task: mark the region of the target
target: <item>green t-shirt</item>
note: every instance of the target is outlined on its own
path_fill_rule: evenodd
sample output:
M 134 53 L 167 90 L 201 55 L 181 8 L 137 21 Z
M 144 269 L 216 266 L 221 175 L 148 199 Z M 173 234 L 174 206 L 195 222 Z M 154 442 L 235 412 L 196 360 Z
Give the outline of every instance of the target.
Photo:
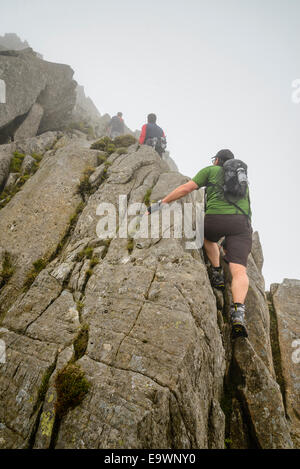
M 207 197 L 205 214 L 243 214 L 240 210 L 225 200 L 222 188 L 224 183 L 224 177 L 223 168 L 219 166 L 210 166 L 203 169 L 192 179 L 200 188 L 208 186 L 206 190 Z M 249 200 L 248 189 L 245 198 L 234 201 L 245 213 L 251 217 L 251 212 Z M 208 185 L 209 183 L 221 186 L 220 188 Z

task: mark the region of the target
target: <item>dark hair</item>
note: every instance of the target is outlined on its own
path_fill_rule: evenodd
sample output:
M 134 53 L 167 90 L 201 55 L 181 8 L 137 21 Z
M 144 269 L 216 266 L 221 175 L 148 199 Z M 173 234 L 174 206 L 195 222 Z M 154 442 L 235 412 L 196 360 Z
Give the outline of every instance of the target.
M 231 151 L 227 149 L 222 149 L 224 150 L 220 150 L 215 156 L 215 159 L 218 159 L 218 164 L 219 166 L 223 166 L 226 161 L 230 159 L 234 159 L 234 155 Z
M 123 113 L 122 115 L 122 112 L 119 112 L 118 111 L 117 116 L 122 117 Z
M 149 123 L 156 123 L 156 119 L 157 119 L 156 115 L 153 113 L 152 113 L 147 116 L 148 122 Z

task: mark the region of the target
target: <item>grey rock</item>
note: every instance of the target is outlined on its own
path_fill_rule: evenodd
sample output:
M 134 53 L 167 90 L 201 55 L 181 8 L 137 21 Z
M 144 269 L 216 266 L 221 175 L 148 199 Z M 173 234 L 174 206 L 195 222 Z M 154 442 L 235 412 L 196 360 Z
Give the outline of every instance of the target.
M 34 158 L 29 155 L 25 155 L 25 157 L 22 164 L 21 169 L 21 175 L 28 174 L 31 172 L 34 165 L 36 161 Z
M 99 166 L 90 177 L 89 180 L 92 186 L 97 186 L 100 181 L 102 180 L 104 175 L 106 171 L 106 168 L 104 164 L 103 164 Z
M 10 144 L 2 145 L 0 145 L 0 191 L 4 186 L 6 181 L 9 175 L 10 165 L 11 159 L 16 147 L 14 143 Z
M 0 292 L 2 312 L 0 338 L 8 344 L 8 362 L 0 368 L 0 446 L 4 448 L 47 448 L 51 445 L 57 448 L 168 449 L 224 448 L 226 426 L 234 448 L 292 448 L 295 431 L 288 423 L 280 388 L 276 382 L 270 340 L 270 317 L 261 273 L 262 253 L 258 235 L 254 234 L 253 250 L 249 260 L 250 291 L 247 300 L 249 340 L 239 339 L 233 347 L 227 320 L 230 291 L 228 287 L 224 297 L 212 290 L 201 250 L 186 249 L 186 239 L 165 239 L 160 232 L 151 239 L 144 237 L 137 227 L 128 227 L 134 238 L 132 244 L 116 233 L 107 240 L 98 238 L 99 204 L 109 202 L 115 205 L 118 230 L 123 229 L 124 215 L 119 205 L 121 196 L 141 209 L 146 196 L 156 201 L 188 179 L 170 168 L 150 147 L 133 145 L 125 155 L 112 154 L 105 179 L 99 181 L 98 167 L 93 174 L 94 194 L 85 197 L 85 205 L 77 220 L 68 225 L 81 199 L 77 193 L 78 182 L 87 166 L 97 167 L 97 152 L 86 148 L 87 141 L 79 132 L 50 136 L 51 148 L 36 136 L 29 145 L 41 145 L 42 160 L 38 171 L 0 213 L 0 260 L 7 249 L 16 259 L 16 272 Z M 78 407 L 69 410 L 55 428 L 56 375 L 64 366 L 75 359 L 74 350 L 78 350 L 78 332 L 84 324 L 86 341 L 76 361 L 92 386 Z M 42 257 L 49 259 L 49 264 L 41 271 L 27 291 L 21 289 L 34 261 Z M 230 377 L 232 410 L 225 423 L 223 397 Z M 197 191 L 179 203 L 180 208 L 183 202 L 203 203 L 203 191 Z M 291 380 L 289 386 L 290 411 L 296 405 Z M 28 155 L 28 140 L 17 142 Z M 43 395 L 39 392 L 45 376 Z M 289 315 L 295 314 L 293 301 Z M 189 219 L 195 223 L 194 210 Z M 288 287 L 298 289 L 297 282 Z
M 61 139 L 62 135 L 60 132 L 51 132 L 49 131 L 35 137 L 27 138 L 20 140 L 15 144 L 16 148 L 20 153 L 32 155 L 33 153 L 42 155 L 46 152 L 53 148 L 57 141 Z M 0 148 L 1 150 L 1 145 Z
M 166 162 L 168 166 L 171 171 L 178 171 L 178 167 L 177 166 L 173 159 L 170 157 L 170 153 L 167 151 L 163 153 L 162 157 L 163 161 L 165 161 Z
M 10 173 L 6 182 L 5 187 L 4 185 L 4 190 L 9 191 L 12 189 L 16 182 L 19 177 L 19 173 Z
M 237 339 L 234 351 L 234 359 L 240 374 L 242 383 L 238 387 L 241 397 L 247 413 L 251 420 L 257 443 L 261 449 L 289 449 L 293 448 L 293 443 L 290 436 L 288 425 L 286 420 L 282 397 L 279 386 L 273 378 L 269 371 L 262 361 L 255 352 L 248 340 L 242 339 Z
M 283 283 L 277 286 L 271 285 L 272 300 L 277 320 L 278 330 L 278 337 L 281 359 L 283 379 L 284 381 L 284 397 L 286 405 L 286 410 L 291 423 L 291 433 L 296 447 L 300 448 L 300 418 L 299 414 L 300 404 L 300 369 L 299 365 L 300 361 L 300 280 L 284 279 Z
M 1 305 L 3 310 L 8 308 L 17 292 L 21 290 L 28 273 L 32 268 L 32 263 L 39 259 L 44 258 L 49 259 L 56 249 L 68 229 L 70 221 L 82 199 L 77 192 L 79 181 L 86 167 L 97 165 L 96 151 L 78 147 L 76 144 L 59 149 L 51 158 L 46 158 L 39 170 L 26 183 L 23 187 L 1 211 L 0 218 L 1 241 L 0 245 L 16 256 L 16 268 L 15 273 L 8 284 L 0 291 Z M 25 238 L 23 232 L 27 233 Z
M 36 136 L 44 113 L 44 111 L 41 105 L 37 103 L 34 103 L 25 119 L 22 123 L 18 128 L 14 134 L 14 142 L 24 138 L 28 138 Z
M 0 123 L 0 127 L 3 139 L 8 138 L 13 134 L 26 118 L 30 120 L 34 117 L 35 127 L 37 122 L 37 115 L 36 108 L 33 116 L 28 117 L 31 108 L 36 103 L 43 107 L 44 113 L 39 126 L 39 134 L 49 130 L 59 130 L 70 120 L 76 97 L 75 91 L 76 83 L 73 79 L 73 72 L 71 68 L 66 65 L 57 64 L 44 61 L 38 58 L 34 53 L 30 53 L 30 50 L 27 49 L 18 51 L 11 55 L 0 55 L 0 68 L 2 72 L 2 78 L 6 84 L 7 103 L 1 108 Z
M 20 50 L 25 49 L 29 47 L 29 45 L 27 41 L 23 41 L 19 38 L 17 34 L 13 33 L 5 33 L 4 36 L 0 36 L 0 44 L 3 48 L 3 50 Z
M 64 345 L 64 346 L 72 344 L 80 327 L 79 314 L 76 308 L 76 304 L 71 293 L 67 291 L 63 291 L 59 297 L 45 310 L 41 316 L 27 328 L 26 335 L 34 339 L 40 340 L 44 342 L 49 342 Z M 53 326 L 55 323 L 55 329 Z
M 55 363 L 57 352 L 57 346 L 53 344 L 45 343 L 8 331 L 0 332 L 0 338 L 6 343 L 6 363 L 0 365 L 0 397 L 1 401 L 0 412 L 0 446 L 3 448 L 9 448 L 14 449 L 27 447 L 30 436 L 34 429 L 39 408 L 38 403 L 38 395 L 43 379 L 49 367 Z

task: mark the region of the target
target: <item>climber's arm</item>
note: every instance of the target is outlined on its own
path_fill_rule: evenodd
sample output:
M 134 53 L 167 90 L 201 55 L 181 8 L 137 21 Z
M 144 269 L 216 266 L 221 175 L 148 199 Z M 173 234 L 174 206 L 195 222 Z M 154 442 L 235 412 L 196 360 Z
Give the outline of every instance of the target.
M 189 181 L 189 182 L 178 187 L 169 194 L 163 199 L 162 198 L 162 203 L 170 203 L 179 199 L 185 196 L 193 191 L 198 189 L 199 188 L 197 184 L 193 181 Z
M 144 144 L 146 136 L 146 131 L 147 125 L 145 125 L 147 124 L 143 125 L 141 133 L 139 140 L 139 142 L 140 144 Z
M 181 198 L 185 196 L 191 192 L 199 188 L 197 184 L 193 181 L 189 181 L 189 182 L 178 187 L 169 194 L 163 199 L 152 205 L 147 208 L 147 214 L 150 214 L 161 209 L 162 208 L 162 204 L 165 204 L 170 203 Z

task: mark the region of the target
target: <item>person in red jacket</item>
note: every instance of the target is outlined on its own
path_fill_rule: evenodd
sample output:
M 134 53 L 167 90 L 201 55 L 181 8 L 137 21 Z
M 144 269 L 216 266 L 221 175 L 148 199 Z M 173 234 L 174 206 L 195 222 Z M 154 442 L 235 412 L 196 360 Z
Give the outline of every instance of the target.
M 164 132 L 161 127 L 159 127 L 156 123 L 157 118 L 155 114 L 151 113 L 147 117 L 148 124 L 143 125 L 139 141 L 140 144 L 145 144 L 154 147 L 161 157 L 166 148 L 166 138 Z

